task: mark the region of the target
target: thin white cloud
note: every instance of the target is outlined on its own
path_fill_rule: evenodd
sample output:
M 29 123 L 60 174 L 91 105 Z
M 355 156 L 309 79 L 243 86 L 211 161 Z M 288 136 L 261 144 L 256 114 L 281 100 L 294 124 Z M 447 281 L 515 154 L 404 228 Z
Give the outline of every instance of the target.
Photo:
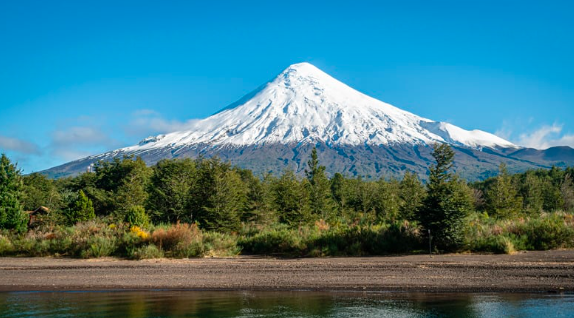
M 71 127 L 65 130 L 55 131 L 53 132 L 52 137 L 53 142 L 57 145 L 67 145 L 71 144 L 78 145 L 78 144 L 82 145 L 98 143 L 106 143 L 109 139 L 107 135 L 97 128 L 93 127 L 88 127 L 74 126 L 76 127 Z
M 567 146 L 574 147 L 574 135 L 570 134 L 562 134 L 562 125 L 556 124 L 550 125 L 545 125 L 529 133 L 525 133 L 521 134 L 516 142 L 519 145 L 526 147 L 540 149 L 545 149 L 556 146 Z
M 506 140 L 510 140 L 512 135 L 513 130 L 512 129 L 508 121 L 504 120 L 503 123 L 502 127 L 495 131 L 495 135 Z
M 150 109 L 141 109 L 133 112 L 132 115 L 137 117 L 142 116 L 151 116 L 151 115 L 155 116 L 159 116 L 159 113 L 154 110 Z
M 91 155 L 94 155 L 95 153 L 94 151 L 82 150 L 78 150 L 66 148 L 55 148 L 52 153 L 59 158 L 63 159 L 67 161 L 71 161 L 87 157 Z
M 132 118 L 126 128 L 126 132 L 131 135 L 142 136 L 147 136 L 149 135 L 167 133 L 191 129 L 198 120 L 199 119 L 192 119 L 184 122 L 176 120 L 165 120 L 160 113 L 153 110 L 145 109 L 136 111 L 132 114 Z
M 39 155 L 41 152 L 38 146 L 34 144 L 21 139 L 2 136 L 0 136 L 0 152 L 6 151 L 8 150 L 13 151 L 19 153 L 31 155 L 29 154 Z
M 61 130 L 57 130 L 52 133 L 50 145 L 48 147 L 51 154 L 65 160 L 74 160 L 105 151 L 111 150 L 117 148 L 121 145 L 118 141 L 112 138 L 106 133 L 98 127 L 92 126 L 73 126 Z

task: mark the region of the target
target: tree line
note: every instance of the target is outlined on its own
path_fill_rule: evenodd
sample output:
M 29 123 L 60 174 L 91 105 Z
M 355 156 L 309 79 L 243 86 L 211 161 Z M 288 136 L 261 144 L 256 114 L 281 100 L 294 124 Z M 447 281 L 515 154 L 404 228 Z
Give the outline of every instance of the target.
M 50 208 L 50 222 L 70 225 L 96 218 L 105 218 L 144 227 L 150 224 L 170 224 L 181 223 L 196 224 L 204 230 L 234 233 L 244 224 L 282 224 L 294 228 L 319 221 L 331 224 L 349 224 L 360 222 L 374 224 L 404 220 L 420 224 L 422 235 L 430 235 L 441 250 L 456 250 L 462 242 L 465 217 L 472 213 L 486 214 L 496 219 L 513 219 L 561 210 L 574 212 L 574 171 L 573 167 L 533 170 L 511 175 L 504 164 L 500 165 L 499 176 L 470 184 L 451 172 L 454 156 L 453 150 L 447 144 L 436 144 L 433 150 L 434 164 L 429 167 L 428 179 L 424 183 L 416 174 L 406 171 L 402 179 L 383 179 L 368 181 L 360 177 L 350 177 L 337 173 L 329 178 L 314 149 L 308 161 L 304 177 L 298 177 L 291 169 L 278 176 L 269 174 L 259 178 L 249 170 L 233 166 L 216 158 L 178 159 L 163 160 L 149 168 L 141 158 L 126 157 L 97 163 L 92 171 L 76 176 L 54 180 L 38 173 L 25 175 L 3 154 L 0 161 L 0 229 L 23 232 L 27 229 L 28 218 L 25 212 L 44 206 Z

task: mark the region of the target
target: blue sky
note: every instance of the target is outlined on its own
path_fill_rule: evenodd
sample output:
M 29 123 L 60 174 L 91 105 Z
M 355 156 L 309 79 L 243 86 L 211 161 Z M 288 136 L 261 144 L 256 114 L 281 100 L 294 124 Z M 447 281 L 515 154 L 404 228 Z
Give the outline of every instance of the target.
M 134 144 L 148 136 L 176 129 L 190 119 L 206 117 L 236 100 L 273 77 L 291 64 L 307 61 L 362 92 L 427 118 L 450 122 L 466 129 L 479 129 L 494 133 L 521 145 L 542 148 L 557 145 L 574 146 L 574 27 L 573 1 L 459 1 L 129 1 L 20 1 L 0 1 L 0 148 L 26 172 L 42 170 L 83 156 Z

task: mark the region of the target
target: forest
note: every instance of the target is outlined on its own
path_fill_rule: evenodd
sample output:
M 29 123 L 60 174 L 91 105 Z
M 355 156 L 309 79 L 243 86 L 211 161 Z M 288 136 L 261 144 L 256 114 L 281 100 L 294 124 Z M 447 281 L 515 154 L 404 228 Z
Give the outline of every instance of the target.
M 133 259 L 169 257 L 179 258 L 249 254 L 295 257 L 379 255 L 415 253 L 469 252 L 512 253 L 522 250 L 540 250 L 574 247 L 574 167 L 532 170 L 510 175 L 504 164 L 500 165 L 498 176 L 470 184 L 451 172 L 455 154 L 447 144 L 436 144 L 433 149 L 434 164 L 430 166 L 425 180 L 407 171 L 402 179 L 366 180 L 334 173 L 330 178 L 313 150 L 303 177 L 288 170 L 281 175 L 256 176 L 250 171 L 233 166 L 216 158 L 178 159 L 163 160 L 149 168 L 141 158 L 126 157 L 96 164 L 93 170 L 73 177 L 52 179 L 38 173 L 25 175 L 3 154 L 0 161 L 0 255 L 91 257 L 115 256 Z

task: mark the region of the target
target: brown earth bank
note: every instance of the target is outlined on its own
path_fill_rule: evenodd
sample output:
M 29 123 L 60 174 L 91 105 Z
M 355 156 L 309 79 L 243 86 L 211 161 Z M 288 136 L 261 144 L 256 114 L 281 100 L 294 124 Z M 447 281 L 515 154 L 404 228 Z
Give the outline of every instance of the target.
M 291 259 L 254 257 L 179 259 L 163 259 L 134 261 L 110 258 L 85 260 L 64 258 L 0 258 L 0 291 L 73 290 L 171 289 L 184 290 L 306 290 L 329 291 L 344 290 L 373 291 L 461 292 L 574 292 L 574 250 L 556 250 L 518 253 L 513 255 L 487 255 L 467 254 L 419 255 L 376 257 L 322 258 L 307 258 Z

